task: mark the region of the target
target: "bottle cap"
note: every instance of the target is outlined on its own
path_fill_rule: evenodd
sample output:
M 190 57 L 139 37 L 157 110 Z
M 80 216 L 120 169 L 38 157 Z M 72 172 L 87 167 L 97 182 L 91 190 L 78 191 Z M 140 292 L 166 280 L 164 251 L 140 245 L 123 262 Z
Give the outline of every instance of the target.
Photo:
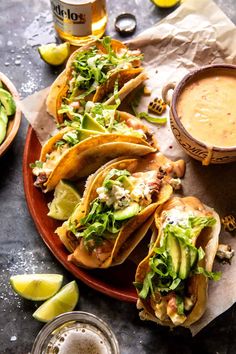
M 135 31 L 137 24 L 136 18 L 133 14 L 129 13 L 123 13 L 119 15 L 118 15 L 115 20 L 115 27 L 116 31 L 120 33 L 122 35 L 127 35 L 131 34 Z

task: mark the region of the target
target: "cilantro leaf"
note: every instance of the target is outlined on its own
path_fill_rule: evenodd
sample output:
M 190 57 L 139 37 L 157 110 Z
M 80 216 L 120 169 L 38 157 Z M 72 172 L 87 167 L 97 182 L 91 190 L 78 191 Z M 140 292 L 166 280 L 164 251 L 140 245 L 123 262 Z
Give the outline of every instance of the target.
M 43 166 L 43 162 L 38 160 L 37 159 L 34 163 L 31 163 L 29 164 L 30 168 L 33 168 L 31 169 L 36 168 L 42 168 Z

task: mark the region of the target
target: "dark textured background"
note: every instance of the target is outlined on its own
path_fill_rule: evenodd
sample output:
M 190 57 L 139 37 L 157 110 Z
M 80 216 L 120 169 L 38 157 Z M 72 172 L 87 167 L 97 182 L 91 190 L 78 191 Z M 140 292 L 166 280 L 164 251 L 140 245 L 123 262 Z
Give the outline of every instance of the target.
M 58 263 L 39 237 L 28 211 L 24 196 L 22 177 L 22 156 L 28 123 L 23 119 L 19 133 L 11 148 L 0 161 L 0 291 L 0 354 L 25 354 L 30 352 L 34 339 L 43 325 L 32 318 L 32 314 L 35 309 L 35 303 L 24 300 L 13 294 L 8 284 L 10 275 L 26 272 L 47 272 L 64 274 L 66 283 L 72 279 L 71 275 Z M 193 339 L 187 330 L 179 329 L 174 332 L 151 323 L 145 323 L 140 321 L 134 304 L 123 303 L 105 296 L 89 288 L 78 281 L 81 295 L 77 309 L 94 313 L 110 324 L 118 339 L 122 353 L 129 354 L 137 353 L 182 354 L 236 354 L 236 325 L 235 306 L 219 317 L 197 336 Z M 51 25 L 49 18 L 49 0 L 0 0 L 0 70 L 13 80 L 22 98 L 49 85 L 61 69 L 52 69 L 40 60 L 36 47 L 32 47 L 32 40 L 37 38 L 37 25 L 41 42 L 47 40 Z M 114 30 L 114 18 L 123 11 L 132 11 L 138 19 L 137 33 L 153 24 L 173 10 L 162 10 L 157 8 L 148 0 L 108 0 L 109 18 L 107 33 L 113 36 L 117 36 Z M 236 5 L 235 0 L 219 0 L 215 1 L 235 24 L 236 22 Z M 52 29 L 49 36 L 53 38 Z

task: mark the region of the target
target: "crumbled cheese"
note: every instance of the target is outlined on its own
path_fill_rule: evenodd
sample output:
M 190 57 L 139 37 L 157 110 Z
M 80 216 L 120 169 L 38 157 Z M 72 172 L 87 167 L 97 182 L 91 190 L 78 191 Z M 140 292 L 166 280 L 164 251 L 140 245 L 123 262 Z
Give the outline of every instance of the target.
M 107 206 L 109 206 L 113 205 L 115 210 L 120 209 L 124 207 L 129 205 L 131 199 L 130 198 L 130 191 L 118 185 L 114 184 L 110 190 L 104 187 L 101 187 L 97 188 L 98 198 L 103 202 L 105 202 Z
M 222 260 L 229 260 L 227 261 L 231 260 L 234 255 L 234 250 L 232 249 L 230 245 L 223 244 L 219 244 L 217 252 L 217 257 L 221 259 Z
M 177 190 L 181 189 L 182 185 L 181 179 L 179 178 L 171 178 L 170 181 L 170 185 L 174 188 L 172 189 Z

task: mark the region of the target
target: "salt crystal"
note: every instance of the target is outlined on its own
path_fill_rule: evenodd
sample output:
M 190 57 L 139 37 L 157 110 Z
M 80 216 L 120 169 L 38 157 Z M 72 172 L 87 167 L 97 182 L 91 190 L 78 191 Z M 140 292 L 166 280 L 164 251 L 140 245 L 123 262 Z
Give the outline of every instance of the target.
M 9 40 L 7 43 L 7 46 L 12 46 L 13 42 Z
M 21 61 L 19 60 L 15 60 L 14 64 L 15 62 L 15 66 L 16 64 L 17 66 L 21 65 Z
M 10 339 L 10 341 L 16 341 L 17 339 L 17 337 L 16 336 L 12 336 Z

